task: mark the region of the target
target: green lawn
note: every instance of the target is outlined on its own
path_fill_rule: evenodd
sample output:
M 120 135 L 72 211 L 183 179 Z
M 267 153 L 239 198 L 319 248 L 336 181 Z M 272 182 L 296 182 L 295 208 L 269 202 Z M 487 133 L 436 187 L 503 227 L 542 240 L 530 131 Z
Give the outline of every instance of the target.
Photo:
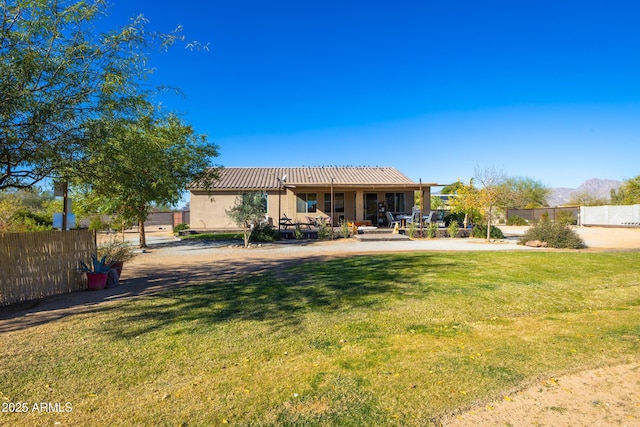
M 26 330 L 2 335 L 0 399 L 4 402 L 70 402 L 71 413 L 0 414 L 0 425 L 48 426 L 59 420 L 63 425 L 201 426 L 232 425 L 272 426 L 301 425 L 308 426 L 429 425 L 447 412 L 508 393 L 528 383 L 587 368 L 637 361 L 640 347 L 640 252 L 596 253 L 574 252 L 541 252 L 479 253 L 437 253 L 361 256 L 291 267 L 287 270 L 182 288 L 159 295 L 101 307 L 97 314 L 77 315 Z
M 242 233 L 225 233 L 219 232 L 221 233 L 209 233 L 191 234 L 187 234 L 179 237 L 184 240 L 213 240 L 217 241 L 222 240 L 242 240 L 243 238 Z

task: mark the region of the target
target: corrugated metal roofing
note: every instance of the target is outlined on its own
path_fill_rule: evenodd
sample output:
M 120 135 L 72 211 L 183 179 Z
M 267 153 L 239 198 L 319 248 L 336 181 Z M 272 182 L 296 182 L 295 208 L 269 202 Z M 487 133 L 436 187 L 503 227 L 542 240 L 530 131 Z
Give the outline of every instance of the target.
M 286 184 L 303 186 L 308 185 L 330 185 L 333 179 L 334 185 L 418 185 L 393 167 L 377 167 L 328 166 L 324 167 L 226 167 L 221 170 L 219 180 L 213 184 L 212 189 L 278 189 L 278 178 L 286 177 Z M 199 188 L 197 184 L 191 188 Z

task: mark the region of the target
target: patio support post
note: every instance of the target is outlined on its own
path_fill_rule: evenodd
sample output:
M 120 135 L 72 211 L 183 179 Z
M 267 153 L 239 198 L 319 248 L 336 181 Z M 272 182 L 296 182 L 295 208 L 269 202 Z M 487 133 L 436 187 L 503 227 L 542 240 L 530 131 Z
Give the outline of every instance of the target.
M 331 181 L 331 213 L 330 224 L 332 232 L 331 233 L 331 238 L 333 241 L 333 226 L 335 217 L 334 200 L 334 189 L 333 185 L 334 183 L 334 179 L 332 176 Z
M 356 202 L 355 210 L 356 218 L 354 218 L 354 221 L 357 221 L 364 220 L 364 191 L 362 190 L 356 190 L 356 198 L 355 202 Z
M 423 220 L 422 220 L 424 208 L 424 192 L 422 186 L 422 182 L 421 178 L 419 178 L 420 190 L 420 204 L 419 208 L 420 208 L 419 214 L 420 232 L 420 237 L 423 237 Z
M 278 219 L 277 217 L 278 223 L 278 231 L 280 234 L 281 228 L 281 223 L 280 225 L 281 215 L 281 192 L 285 182 L 286 182 L 287 174 L 285 174 L 282 178 L 278 177 L 277 179 L 278 183 Z
M 282 182 L 280 178 L 277 178 L 278 184 L 278 219 L 277 217 L 278 225 L 278 231 L 280 234 L 281 228 L 280 222 L 281 214 L 281 198 Z

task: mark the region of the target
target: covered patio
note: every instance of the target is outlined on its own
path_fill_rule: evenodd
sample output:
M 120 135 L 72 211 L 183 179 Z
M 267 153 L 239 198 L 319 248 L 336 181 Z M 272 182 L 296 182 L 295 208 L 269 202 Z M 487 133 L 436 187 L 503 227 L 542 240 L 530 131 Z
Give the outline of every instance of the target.
M 263 193 L 265 206 L 267 214 L 265 220 L 276 228 L 289 230 L 289 224 L 285 227 L 281 220 L 285 217 L 293 224 L 304 228 L 312 221 L 327 221 L 332 227 L 338 227 L 342 222 L 379 227 L 390 226 L 388 214 L 410 216 L 416 201 L 416 193 L 423 202 L 421 212 L 430 212 L 430 187 L 439 184 L 415 182 L 393 167 L 378 167 L 326 166 L 321 167 L 244 167 L 224 168 L 218 181 L 210 188 L 202 188 L 194 185 L 190 188 L 191 198 L 191 228 L 202 229 L 232 229 L 237 227 L 226 214 L 242 194 L 250 191 Z

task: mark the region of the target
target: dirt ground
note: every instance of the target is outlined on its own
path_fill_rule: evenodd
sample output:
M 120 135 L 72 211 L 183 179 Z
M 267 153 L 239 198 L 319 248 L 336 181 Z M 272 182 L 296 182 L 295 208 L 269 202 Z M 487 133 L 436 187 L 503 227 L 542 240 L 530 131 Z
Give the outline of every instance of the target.
M 433 239 L 411 242 L 355 242 L 351 239 L 328 242 L 293 242 L 274 245 L 266 245 L 245 249 L 226 243 L 213 244 L 194 241 L 188 244 L 181 243 L 165 232 L 149 233 L 151 248 L 125 265 L 121 286 L 97 292 L 82 292 L 57 296 L 38 301 L 0 309 L 0 337 L 8 332 L 25 329 L 76 313 L 92 312 L 102 305 L 157 292 L 170 288 L 203 281 L 284 268 L 295 263 L 320 261 L 331 258 L 372 252 L 450 250 L 554 250 L 516 246 L 517 236 L 524 232 L 524 227 L 501 227 L 509 239 L 489 243 L 476 239 Z M 441 421 L 446 426 L 640 426 L 640 357 L 626 364 L 544 379 L 503 397 L 500 401 L 483 403 L 471 408 L 467 408 Z M 589 247 L 584 251 L 640 250 L 640 228 L 575 228 Z
M 533 384 L 516 393 L 504 396 L 500 401 L 492 402 L 469 409 L 457 415 L 453 415 L 443 422 L 443 425 L 454 427 L 500 426 L 640 426 L 640 366 L 637 362 L 624 365 L 597 369 L 559 377 L 547 378 Z

